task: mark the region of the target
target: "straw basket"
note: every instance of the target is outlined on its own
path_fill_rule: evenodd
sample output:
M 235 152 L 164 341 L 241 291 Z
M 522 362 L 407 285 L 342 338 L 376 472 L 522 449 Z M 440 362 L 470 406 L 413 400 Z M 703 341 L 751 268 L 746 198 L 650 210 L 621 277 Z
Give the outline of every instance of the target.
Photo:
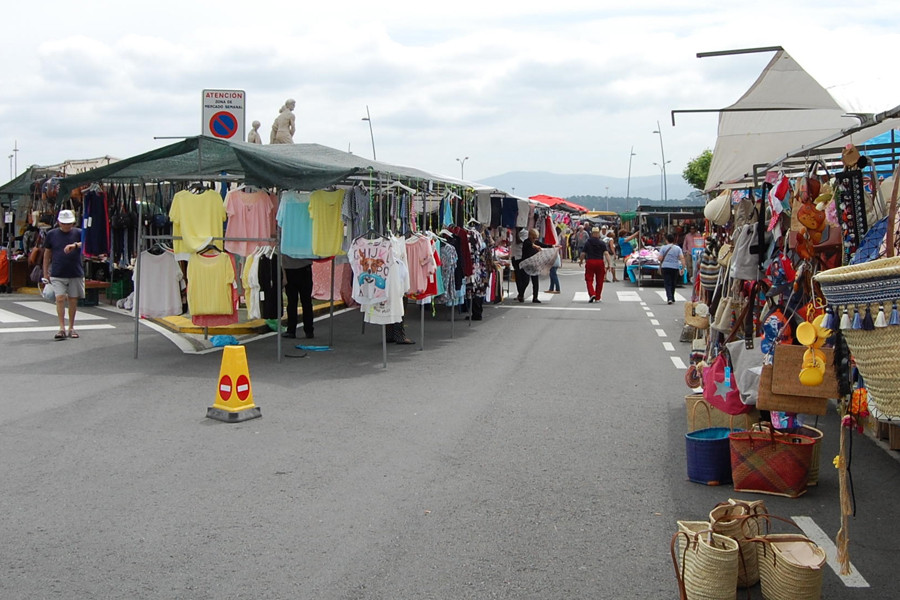
M 748 515 L 756 514 L 748 504 L 726 502 L 718 505 L 712 509 L 709 515 L 711 528 L 715 532 L 730 537 L 739 543 L 740 558 L 737 582 L 737 586 L 742 588 L 751 587 L 759 581 L 759 575 L 756 544 L 748 539 L 757 537 L 760 533 L 759 525 L 755 519 L 746 519 Z
M 818 273 L 814 277 L 829 305 L 834 306 L 836 315 L 840 307 L 850 310 L 857 310 L 863 313 L 868 308 L 874 317 L 882 307 L 888 315 L 892 308 L 890 303 L 900 300 L 900 257 L 890 257 L 856 265 L 843 266 Z M 860 329 L 841 329 L 849 348 L 866 383 L 870 400 L 887 416 L 900 417 L 900 386 L 896 385 L 896 377 L 900 369 L 900 326 L 893 325 L 870 330 Z
M 736 593 L 739 553 L 739 547 L 736 541 L 728 537 L 708 531 L 689 533 L 680 529 L 671 539 L 671 553 L 682 600 L 734 600 Z M 676 544 L 680 548 L 676 554 Z
M 768 600 L 820 600 L 821 594 L 823 567 L 826 561 L 826 553 L 809 539 L 795 534 L 769 534 L 758 539 L 757 553 L 762 595 Z

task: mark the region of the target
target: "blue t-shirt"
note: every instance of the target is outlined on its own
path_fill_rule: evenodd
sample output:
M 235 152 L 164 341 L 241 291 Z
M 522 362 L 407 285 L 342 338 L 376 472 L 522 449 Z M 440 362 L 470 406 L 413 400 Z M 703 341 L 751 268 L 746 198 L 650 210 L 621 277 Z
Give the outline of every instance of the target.
M 84 277 L 81 248 L 79 248 L 67 254 L 64 249 L 67 245 L 82 241 L 82 229 L 74 227 L 68 232 L 64 233 L 61 229 L 55 228 L 47 231 L 44 247 L 51 251 L 50 276 L 60 278 L 79 278 Z
M 682 248 L 674 244 L 667 244 L 659 250 L 660 257 L 664 257 L 661 266 L 663 268 L 679 269 L 681 265 L 680 257 L 682 256 Z

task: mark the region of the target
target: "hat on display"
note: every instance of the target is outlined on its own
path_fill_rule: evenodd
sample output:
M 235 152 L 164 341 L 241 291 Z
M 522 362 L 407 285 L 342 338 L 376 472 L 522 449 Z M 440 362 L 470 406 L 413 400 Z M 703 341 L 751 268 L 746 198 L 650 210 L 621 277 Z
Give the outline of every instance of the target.
M 71 210 L 61 210 L 58 215 L 58 222 L 64 224 L 71 224 L 75 223 L 76 219 L 74 212 Z
M 601 231 L 600 228 L 595 226 L 595 227 L 592 228 L 592 233 L 598 233 Z

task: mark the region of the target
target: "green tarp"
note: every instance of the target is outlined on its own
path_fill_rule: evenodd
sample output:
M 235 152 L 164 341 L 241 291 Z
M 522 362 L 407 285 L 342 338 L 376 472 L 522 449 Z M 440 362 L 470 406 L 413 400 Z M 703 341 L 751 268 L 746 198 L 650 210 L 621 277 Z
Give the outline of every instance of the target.
M 213 180 L 225 178 L 240 179 L 251 185 L 310 191 L 323 188 L 345 180 L 352 175 L 385 174 L 410 180 L 440 180 L 441 178 L 420 170 L 368 160 L 358 156 L 316 144 L 286 144 L 264 145 L 228 141 L 205 136 L 197 136 L 102 167 L 67 177 L 61 183 L 60 197 L 67 197 L 72 189 L 94 181 L 168 181 L 192 179 Z

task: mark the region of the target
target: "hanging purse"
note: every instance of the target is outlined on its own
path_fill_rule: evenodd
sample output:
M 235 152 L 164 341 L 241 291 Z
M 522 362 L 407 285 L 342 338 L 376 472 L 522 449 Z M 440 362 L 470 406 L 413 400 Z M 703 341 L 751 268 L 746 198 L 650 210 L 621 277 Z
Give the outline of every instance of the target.
M 752 410 L 753 406 L 744 403 L 741 398 L 730 354 L 726 346 L 716 357 L 712 363 L 704 368 L 702 373 L 703 387 L 703 397 L 710 405 L 730 415 L 744 414 Z
M 731 192 L 728 190 L 724 190 L 712 200 L 708 202 L 704 208 L 704 215 L 708 220 L 717 225 L 726 225 L 729 221 L 731 217 Z

